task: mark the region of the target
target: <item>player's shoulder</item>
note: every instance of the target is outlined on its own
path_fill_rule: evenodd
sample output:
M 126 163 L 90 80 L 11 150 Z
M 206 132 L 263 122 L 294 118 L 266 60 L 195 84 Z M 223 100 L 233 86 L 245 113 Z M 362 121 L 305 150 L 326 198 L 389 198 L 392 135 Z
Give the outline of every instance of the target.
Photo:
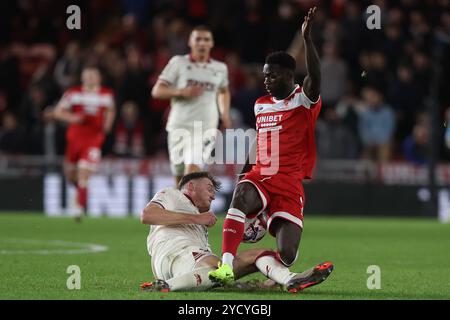
M 78 93 L 82 92 L 82 87 L 80 86 L 73 86 L 66 89 L 65 93 L 67 94 Z
M 102 94 L 108 94 L 113 95 L 114 93 L 113 89 L 105 86 L 101 86 L 99 92 Z
M 180 195 L 181 191 L 173 187 L 167 187 L 162 189 L 156 193 L 163 196 L 173 197 L 176 197 Z
M 168 63 L 171 64 L 178 64 L 189 63 L 190 61 L 189 55 L 175 55 L 170 59 Z
M 258 104 L 274 104 L 274 102 L 271 95 L 266 95 L 262 96 L 256 100 L 255 105 Z
M 227 65 L 223 62 L 212 58 L 210 58 L 211 65 L 212 63 L 216 68 L 221 69 L 227 70 L 225 69 L 227 69 Z

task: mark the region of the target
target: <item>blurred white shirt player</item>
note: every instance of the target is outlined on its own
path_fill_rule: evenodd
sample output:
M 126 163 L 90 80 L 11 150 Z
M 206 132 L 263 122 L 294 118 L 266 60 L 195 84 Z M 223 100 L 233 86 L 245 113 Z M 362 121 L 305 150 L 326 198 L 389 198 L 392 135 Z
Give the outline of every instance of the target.
M 197 26 L 191 32 L 188 44 L 191 50 L 191 54 L 174 56 L 165 67 L 152 90 L 152 97 L 159 99 L 171 99 L 171 108 L 166 128 L 168 135 L 168 147 L 172 172 L 175 177 L 177 186 L 183 174 L 200 171 L 208 161 L 215 144 L 216 132 L 219 122 L 219 112 L 224 128 L 231 128 L 231 121 L 229 113 L 230 105 L 230 94 L 228 86 L 228 70 L 225 64 L 210 58 L 210 52 L 214 45 L 213 35 L 210 29 L 205 26 Z
M 209 271 L 216 269 L 220 260 L 211 250 L 208 240 L 208 228 L 213 226 L 217 220 L 216 216 L 210 210 L 210 206 L 215 197 L 215 193 L 220 187 L 220 183 L 206 171 L 188 174 L 182 178 L 178 189 L 166 188 L 156 193 L 153 198 L 144 209 L 141 216 L 141 222 L 150 225 L 150 230 L 147 240 L 147 246 L 151 261 L 151 266 L 155 281 L 142 284 L 141 288 L 145 290 L 169 291 L 192 290 L 205 290 L 217 285 L 208 278 Z M 301 283 L 309 283 L 316 276 L 314 267 L 300 274 L 291 272 L 275 258 L 275 252 L 270 249 L 250 249 L 239 252 L 234 263 L 236 280 L 253 272 L 260 271 L 273 281 L 269 284 L 277 284 L 284 285 L 286 289 L 295 292 Z M 316 279 L 318 284 L 325 279 Z

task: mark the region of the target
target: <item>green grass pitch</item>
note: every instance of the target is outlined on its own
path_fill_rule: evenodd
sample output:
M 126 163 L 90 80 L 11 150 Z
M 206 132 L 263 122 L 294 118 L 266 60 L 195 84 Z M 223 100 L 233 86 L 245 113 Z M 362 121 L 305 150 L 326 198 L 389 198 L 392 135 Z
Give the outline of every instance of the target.
M 142 282 L 152 280 L 149 257 L 146 248 L 147 227 L 134 218 L 87 218 L 80 225 L 68 218 L 48 218 L 38 214 L 10 213 L 0 213 L 0 299 L 190 299 L 210 300 L 229 299 L 238 300 L 375 299 L 450 299 L 450 225 L 443 225 L 432 219 L 343 218 L 307 216 L 298 259 L 292 270 L 303 270 L 328 259 L 334 263 L 335 269 L 329 278 L 321 284 L 296 294 L 279 291 L 240 291 L 236 289 L 222 289 L 206 292 L 171 292 L 167 293 L 141 292 L 139 286 Z M 66 270 L 72 264 L 81 268 L 81 290 L 67 290 L 66 282 L 69 275 Z M 381 289 L 368 290 L 367 281 L 371 274 L 367 273 L 369 265 L 378 265 L 381 271 Z M 96 253 L 77 253 L 67 254 L 67 251 L 80 249 L 79 245 L 72 243 L 91 243 L 109 247 L 107 251 Z M 210 229 L 210 241 L 215 252 L 220 254 L 222 218 L 217 225 Z M 260 246 L 275 248 L 274 239 L 268 235 L 257 244 L 240 246 L 242 248 Z M 265 279 L 261 274 L 255 274 L 243 279 Z M 65 242 L 50 242 L 56 240 Z

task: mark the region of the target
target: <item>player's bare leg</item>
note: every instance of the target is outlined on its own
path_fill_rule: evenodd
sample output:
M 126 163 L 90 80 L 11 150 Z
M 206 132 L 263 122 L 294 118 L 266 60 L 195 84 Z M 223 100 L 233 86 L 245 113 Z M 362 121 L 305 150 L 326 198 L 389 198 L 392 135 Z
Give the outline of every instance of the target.
M 92 174 L 92 170 L 83 167 L 79 167 L 77 173 L 77 203 L 81 210 L 78 213 L 75 217 L 76 221 L 78 222 L 80 221 L 82 216 L 85 212 L 87 207 L 87 191 L 88 183 L 89 179 Z
M 64 162 L 63 168 L 65 177 L 68 182 L 74 184 L 76 187 L 77 179 L 77 169 L 75 165 L 69 162 Z
M 297 259 L 298 251 L 302 233 L 302 229 L 297 225 L 283 219 L 277 218 L 279 219 L 274 219 L 271 225 L 271 228 L 275 234 L 280 261 L 287 267 L 291 266 Z
M 216 270 L 210 272 L 210 278 L 214 281 L 225 283 L 225 284 L 234 281 L 234 275 L 233 270 L 234 266 L 233 262 L 237 252 L 238 247 L 242 240 L 244 232 L 245 217 L 249 214 L 255 214 L 261 211 L 263 207 L 263 204 L 256 188 L 251 183 L 243 182 L 244 183 L 238 184 L 234 192 L 230 207 L 227 213 L 223 226 L 222 253 L 222 265 Z
M 64 167 L 63 165 L 64 173 L 67 182 L 72 185 L 73 185 L 76 191 L 78 187 L 77 179 L 78 181 L 78 172 L 76 165 L 72 163 L 68 162 L 64 162 Z M 75 218 L 78 223 L 79 219 L 78 217 L 81 215 L 81 209 L 79 205 L 78 204 L 77 196 L 78 192 L 77 190 L 72 198 L 70 198 L 70 199 L 66 209 L 69 214 L 75 216 Z

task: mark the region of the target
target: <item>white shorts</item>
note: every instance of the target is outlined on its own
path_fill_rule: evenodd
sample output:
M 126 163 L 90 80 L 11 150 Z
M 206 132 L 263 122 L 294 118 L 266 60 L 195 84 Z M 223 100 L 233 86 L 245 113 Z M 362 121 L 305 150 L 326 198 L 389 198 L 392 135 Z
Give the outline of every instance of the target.
M 180 276 L 196 269 L 199 262 L 204 258 L 208 256 L 215 256 L 212 251 L 207 248 L 196 246 L 190 246 L 178 249 L 176 254 L 170 253 L 163 255 L 159 255 L 152 257 L 152 271 L 155 279 L 159 279 L 168 280 L 174 277 Z
M 169 153 L 171 170 L 173 175 L 178 176 L 184 175 L 185 165 L 194 164 L 198 166 L 202 169 L 208 164 L 210 164 L 212 158 L 211 154 L 214 148 L 216 143 L 217 129 L 215 128 L 199 131 L 183 129 L 172 130 L 168 132 L 168 149 Z

